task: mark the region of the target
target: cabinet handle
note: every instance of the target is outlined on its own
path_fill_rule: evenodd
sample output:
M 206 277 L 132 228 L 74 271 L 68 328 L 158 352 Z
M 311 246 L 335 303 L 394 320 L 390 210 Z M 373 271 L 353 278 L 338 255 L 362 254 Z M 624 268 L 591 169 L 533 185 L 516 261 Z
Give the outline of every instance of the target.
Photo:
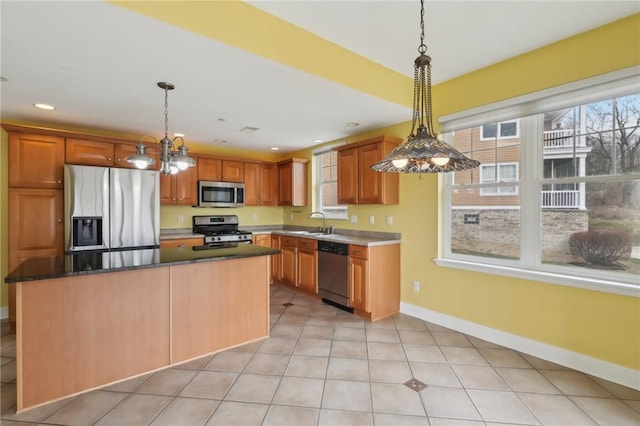
M 185 243 L 181 243 L 177 246 L 180 248 L 182 248 L 186 247 L 186 244 Z
M 356 250 L 357 251 L 352 252 L 357 255 L 361 255 L 361 252 Z
M 62 223 L 64 221 L 62 219 L 58 219 L 58 223 Z
M 111 161 L 112 159 L 112 157 L 108 157 L 108 160 Z
M 58 184 L 62 184 L 62 181 L 60 180 L 57 181 Z

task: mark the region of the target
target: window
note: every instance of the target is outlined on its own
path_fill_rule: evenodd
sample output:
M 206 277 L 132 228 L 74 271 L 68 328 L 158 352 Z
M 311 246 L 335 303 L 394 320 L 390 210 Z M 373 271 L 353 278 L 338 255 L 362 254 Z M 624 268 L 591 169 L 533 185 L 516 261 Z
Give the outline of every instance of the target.
M 498 173 L 496 176 L 496 164 L 482 164 L 480 167 L 480 177 L 481 183 L 498 182 L 515 182 L 517 179 L 517 163 L 512 163 L 508 164 L 499 164 L 497 169 Z M 517 187 L 513 186 L 505 186 L 497 187 L 485 187 L 480 189 L 480 196 L 495 195 L 512 195 L 517 194 Z
M 618 72 L 482 108 L 442 118 L 441 128 L 445 131 L 445 140 L 481 163 L 479 168 L 444 175 L 444 240 L 439 265 L 483 271 L 638 296 L 640 269 L 640 96 L 637 70 L 623 70 Z M 590 251 L 609 252 L 615 248 L 620 254 L 607 259 L 594 257 Z M 506 134 L 514 135 L 507 143 L 497 141 Z M 587 240 L 589 251 L 575 242 Z
M 497 123 L 483 125 L 481 128 L 481 140 L 499 139 L 516 138 L 518 137 L 518 120 L 511 120 L 513 121 L 508 121 Z
M 315 153 L 315 159 L 314 163 L 316 180 L 314 202 L 315 200 L 314 210 L 323 212 L 326 218 L 337 219 L 347 219 L 347 206 L 337 204 L 337 152 L 330 149 Z

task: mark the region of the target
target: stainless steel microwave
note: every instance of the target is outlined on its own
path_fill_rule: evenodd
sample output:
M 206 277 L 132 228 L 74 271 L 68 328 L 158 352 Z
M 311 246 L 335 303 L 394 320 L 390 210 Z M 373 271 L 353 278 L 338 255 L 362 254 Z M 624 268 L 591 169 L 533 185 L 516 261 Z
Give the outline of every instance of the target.
M 244 183 L 236 183 L 209 181 L 198 181 L 198 207 L 240 207 L 244 206 L 245 196 L 245 187 Z

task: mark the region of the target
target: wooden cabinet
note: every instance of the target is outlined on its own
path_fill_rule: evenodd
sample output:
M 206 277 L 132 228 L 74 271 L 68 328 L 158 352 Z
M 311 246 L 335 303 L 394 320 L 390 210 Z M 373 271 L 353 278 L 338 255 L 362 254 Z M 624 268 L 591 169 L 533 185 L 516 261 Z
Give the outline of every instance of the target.
M 225 160 L 203 157 L 198 158 L 198 180 L 213 181 L 219 181 L 243 183 L 244 181 L 244 169 L 242 161 L 230 160 Z
M 346 145 L 335 148 L 338 152 L 338 203 L 343 204 L 399 204 L 399 178 L 398 173 L 386 173 L 373 171 L 370 166 L 381 160 L 402 141 L 398 138 L 393 138 L 386 135 Z
M 8 173 L 10 187 L 63 189 L 63 169 L 65 153 L 64 137 L 18 132 L 9 132 Z
M 65 149 L 66 163 L 96 166 L 103 166 L 108 167 L 114 165 L 115 152 L 114 144 L 111 142 L 73 138 L 66 138 Z
M 277 166 L 274 164 L 254 163 L 244 162 L 245 206 L 275 206 L 278 204 L 277 197 Z
M 137 153 L 137 144 L 116 143 L 114 147 L 115 157 L 114 166 L 121 168 L 136 168 L 135 164 L 127 162 L 126 158 Z M 145 144 L 146 148 L 146 153 L 155 160 L 155 164 L 151 167 L 147 167 L 147 170 L 160 170 L 160 152 L 161 150 L 159 146 Z
M 271 255 L 271 282 L 282 282 L 282 254 L 277 254 L 275 255 Z M 273 234 L 271 237 L 271 246 L 272 248 L 280 250 L 281 248 L 280 236 Z
M 204 237 L 202 236 L 198 237 L 194 236 L 192 237 L 188 237 L 176 239 L 166 239 L 160 241 L 160 248 L 188 247 L 199 246 L 204 245 Z
M 278 186 L 279 190 L 278 197 L 278 205 L 283 206 L 306 206 L 307 202 L 307 166 L 308 160 L 293 158 L 278 163 Z
M 400 303 L 400 244 L 387 244 L 389 245 L 372 246 L 368 247 L 364 246 L 350 245 L 349 250 L 349 277 L 350 303 L 356 313 L 371 320 L 381 319 L 399 313 Z
M 253 244 L 256 245 L 266 247 L 271 247 L 271 235 L 269 234 L 253 234 L 252 237 Z
M 281 237 L 280 241 L 282 254 L 281 273 L 281 283 L 291 286 L 295 286 L 297 281 L 297 239 L 290 237 Z
M 63 190 L 53 189 L 18 188 L 9 188 L 8 205 L 8 228 L 9 256 L 8 263 L 9 271 L 12 271 L 27 259 L 45 257 L 51 258 L 51 262 L 63 262 L 64 246 L 64 199 Z M 15 291 L 15 286 L 11 285 L 9 289 L 9 322 L 13 329 L 16 320 Z M 57 270 L 62 270 L 64 265 L 60 263 L 55 265 Z
M 160 204 L 165 205 L 189 205 L 194 206 L 198 204 L 197 183 L 197 167 L 193 167 L 180 171 L 174 175 L 160 175 Z
M 297 272 L 296 287 L 305 290 L 314 294 L 317 294 L 318 289 L 317 278 L 318 255 L 317 250 L 317 240 L 300 238 L 297 241 L 297 246 L 298 250 L 296 260 Z

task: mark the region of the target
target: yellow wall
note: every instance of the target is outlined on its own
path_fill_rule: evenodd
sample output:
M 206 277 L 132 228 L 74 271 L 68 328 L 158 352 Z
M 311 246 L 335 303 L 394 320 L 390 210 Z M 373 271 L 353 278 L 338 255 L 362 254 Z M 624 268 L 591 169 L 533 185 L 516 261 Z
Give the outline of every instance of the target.
M 408 303 L 633 369 L 640 370 L 640 300 L 634 298 L 543 283 L 438 267 L 431 261 L 438 255 L 438 175 L 402 175 L 400 179 L 400 204 L 396 206 L 350 206 L 349 214 L 358 216 L 358 224 L 341 221 L 329 221 L 338 228 L 363 229 L 402 233 L 402 301 Z M 631 17 L 449 81 L 434 87 L 434 109 L 439 116 L 619 69 L 640 64 L 640 13 Z M 304 63 L 314 59 L 303 59 L 299 54 L 304 46 L 290 41 L 300 36 L 315 45 L 319 40 L 238 2 L 209 2 L 209 6 L 190 4 L 191 8 L 224 7 L 226 13 L 237 18 L 214 25 L 197 21 L 192 30 L 280 61 L 304 70 Z M 354 58 L 354 67 L 322 67 L 308 71 L 398 103 L 409 105 L 411 94 L 410 80 L 374 65 L 375 73 L 357 73 L 368 61 Z M 253 224 L 252 211 L 260 216 L 256 224 L 279 223 L 313 226 L 318 225 L 318 219 L 308 219 L 309 208 L 276 208 L 236 209 L 243 223 Z M 173 13 L 171 8 L 181 2 L 125 2 L 121 5 L 184 27 L 189 26 L 184 13 Z M 190 215 L 205 211 L 188 207 L 162 207 L 162 227 L 190 227 Z M 384 133 L 405 138 L 410 126 L 405 123 L 354 137 L 350 141 Z M 325 59 L 344 54 L 337 47 L 327 48 L 323 45 L 305 51 L 317 54 L 321 48 L 326 64 L 336 63 Z M 250 27 L 266 33 L 244 33 L 246 22 L 254 22 Z M 287 50 L 276 44 L 263 42 L 272 38 L 287 43 Z M 422 289 L 418 294 L 412 291 L 413 280 L 421 281 Z M 181 225 L 173 219 L 180 213 L 186 217 Z M 385 216 L 393 216 L 393 226 L 385 225 Z M 306 150 L 294 155 L 310 158 L 310 151 Z M 369 215 L 374 215 L 375 225 L 368 225 Z M 2 189 L 6 192 L 6 178 L 1 178 Z M 237 26 L 228 27 L 233 22 L 244 27 L 241 32 Z M 446 58 L 434 58 L 434 66 Z M 237 20 L 245 16 L 250 18 L 243 22 Z

